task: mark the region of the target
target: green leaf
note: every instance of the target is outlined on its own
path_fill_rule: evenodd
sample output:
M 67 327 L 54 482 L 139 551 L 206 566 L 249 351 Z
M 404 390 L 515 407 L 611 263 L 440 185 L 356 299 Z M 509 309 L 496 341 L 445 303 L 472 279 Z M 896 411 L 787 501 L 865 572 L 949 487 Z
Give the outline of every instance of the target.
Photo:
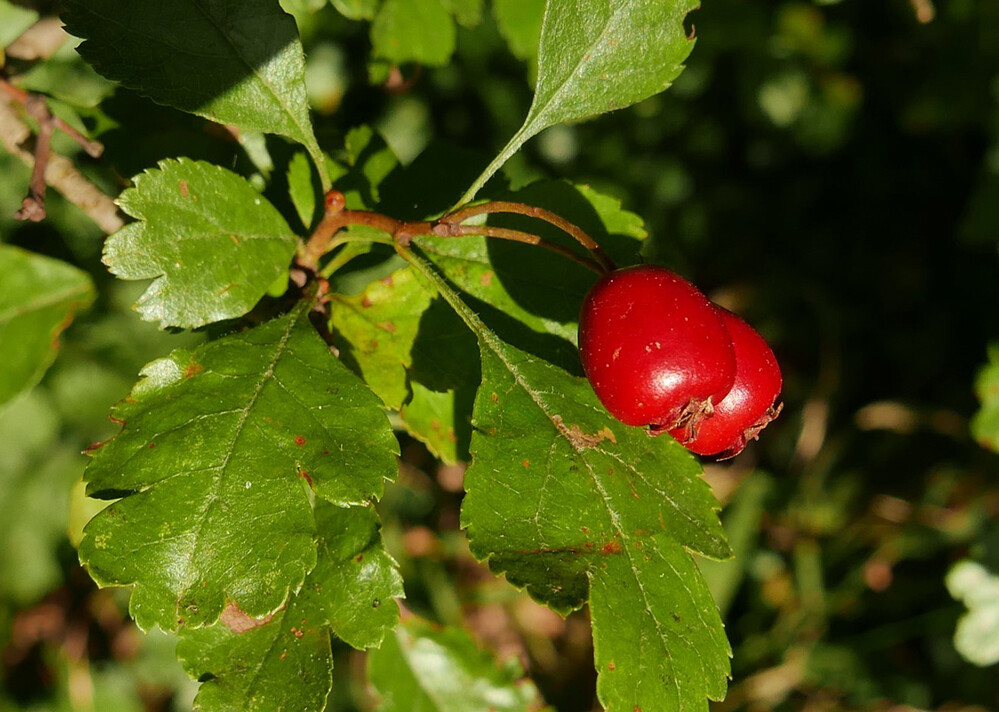
M 304 145 L 321 171 L 325 171 L 322 156 L 311 125 L 304 77 L 305 61 L 295 22 L 274 0 L 244 0 L 238 3 L 221 0 L 194 0 L 178 3 L 149 0 L 67 0 L 63 17 L 68 32 L 85 40 L 77 50 L 99 73 L 160 103 L 246 130 L 283 135 Z
M 159 321 L 162 326 L 196 327 L 247 313 L 274 282 L 285 274 L 299 241 L 278 211 L 243 178 L 212 164 L 181 159 L 164 161 L 134 179 L 135 187 L 122 193 L 118 202 L 126 213 L 138 219 L 110 237 L 105 245 L 103 261 L 116 276 L 125 280 L 154 279 L 135 306 L 143 319 Z
M 506 41 L 513 55 L 522 60 L 530 60 L 537 56 L 546 2 L 542 0 L 493 0 L 493 12 L 500 32 Z
M 539 333 L 553 335 L 572 343 L 576 343 L 579 305 L 597 277 L 593 273 L 563 257 L 533 246 L 479 237 L 448 238 L 420 237 L 418 244 L 451 281 L 467 293 Z M 606 249 L 619 266 L 636 263 L 642 240 L 647 236 L 640 217 L 622 209 L 620 202 L 585 186 L 576 186 L 560 181 L 542 181 L 521 190 L 503 195 L 498 199 L 521 202 L 550 210 L 577 224 Z M 563 233 L 544 222 L 519 216 L 491 216 L 489 224 L 518 229 L 540 235 L 548 240 L 579 249 L 577 244 Z
M 533 103 L 522 127 L 468 191 L 461 202 L 469 202 L 492 175 L 528 140 L 546 128 L 627 107 L 668 88 L 680 73 L 693 45 L 683 26 L 684 17 L 699 5 L 697 0 L 623 0 L 611 4 L 604 0 L 570 0 L 547 3 L 538 50 L 538 76 Z
M 946 576 L 946 584 L 951 596 L 965 604 L 969 611 L 959 620 L 954 637 L 954 644 L 959 653 L 970 662 L 983 667 L 999 663 L 999 577 L 977 562 L 964 560 L 957 563 Z
M 483 7 L 483 0 L 442 0 L 444 6 L 455 18 L 460 25 L 471 28 L 474 27 L 480 23 L 482 19 Z
M 410 618 L 397 628 L 394 635 L 388 637 L 380 649 L 371 651 L 368 656 L 368 676 L 381 699 L 377 708 L 379 712 L 408 712 L 412 710 L 447 712 L 489 712 L 538 710 L 542 702 L 535 686 L 523 678 L 523 671 L 514 659 L 500 668 L 489 653 L 479 649 L 469 634 L 462 629 L 438 627 L 418 618 Z
M 0 352 L 4 355 L 0 378 L 0 405 L 21 391 L 37 383 L 56 357 L 59 336 L 70 323 L 77 312 L 89 306 L 94 298 L 93 284 L 85 273 L 63 262 L 31 253 L 9 245 L 0 245 L 0 317 Z
M 36 11 L 10 3 L 8 0 L 0 0 L 0 51 L 7 47 L 30 27 L 38 21 L 39 16 Z
M 585 379 L 576 378 L 499 340 L 426 262 L 412 254 L 409 259 L 438 289 L 478 337 L 482 362 L 482 385 L 476 398 L 471 446 L 472 463 L 466 474 L 462 518 L 473 554 L 558 612 L 566 613 L 590 601 L 600 699 L 609 710 L 701 708 L 706 698 L 720 699 L 725 695 L 729 650 L 718 611 L 690 553 L 721 560 L 732 555 L 717 517 L 718 504 L 703 480 L 697 461 L 670 437 L 651 438 L 644 430 L 618 424 L 602 408 Z
M 397 64 L 412 62 L 434 66 L 446 64 L 454 51 L 456 39 L 456 30 L 454 22 L 441 0 L 385 0 L 371 26 L 371 37 L 374 56 Z
M 469 460 L 468 449 L 471 433 L 471 414 L 474 397 L 481 379 L 477 344 L 474 337 L 450 307 L 440 299 L 436 299 L 422 316 L 419 332 L 412 348 L 412 363 L 409 370 L 409 378 L 412 395 L 409 401 L 403 405 L 400 414 L 409 432 L 427 445 L 428 449 L 447 464 Z
M 331 631 L 358 649 L 379 645 L 398 620 L 399 609 L 392 599 L 403 595 L 402 581 L 395 564 L 383 548 L 378 529 L 378 516 L 371 507 L 340 508 L 320 502 L 316 508 L 319 556 L 317 566 L 306 579 L 300 591 L 290 599 L 287 608 L 266 619 L 254 619 L 230 606 L 219 624 L 206 628 L 183 631 L 178 654 L 191 677 L 205 680 L 195 704 L 202 710 L 322 710 L 332 682 Z
M 980 371 L 975 384 L 975 391 L 981 403 L 981 407 L 972 420 L 970 426 L 973 437 L 980 445 L 993 451 L 999 452 L 999 344 L 993 344 L 988 351 L 989 363 Z
M 345 156 L 348 166 L 335 181 L 336 188 L 345 194 L 346 207 L 350 209 L 361 209 L 372 208 L 381 202 L 379 187 L 381 183 L 398 165 L 398 160 L 381 136 L 368 126 L 359 126 L 348 132 L 345 141 Z
M 330 303 L 330 325 L 341 353 L 341 358 L 348 362 L 354 362 L 365 381 L 390 409 L 399 410 L 409 393 L 405 371 L 411 362 L 410 354 L 423 313 L 430 304 L 432 297 L 407 268 L 393 273 L 384 279 L 373 282 L 360 294 L 352 297 L 333 293 Z
M 189 351 L 179 350 L 147 366 L 131 395 L 114 409 L 113 418 L 123 423 L 122 433 L 98 449 L 87 471 L 88 494 L 104 498 L 123 496 L 88 524 L 79 556 L 100 585 L 135 585 L 129 610 L 142 629 L 157 625 L 166 630 L 212 624 L 230 602 L 252 617 L 262 617 L 278 610 L 316 564 L 315 527 L 310 491 L 340 506 L 362 505 L 381 494 L 384 480 L 394 477 L 396 443 L 378 399 L 333 356 L 308 321 L 305 302 L 291 314 Z
M 355 20 L 369 20 L 374 19 L 380 0 L 331 0 L 334 7 L 347 18 Z
M 313 183 L 312 167 L 305 153 L 297 153 L 292 157 L 287 170 L 287 178 L 290 197 L 303 226 L 306 230 L 310 229 L 316 216 L 317 200 L 317 187 Z
M 85 463 L 77 449 L 57 442 L 61 424 L 56 402 L 44 387 L 38 387 L 0 408 L 0 511 L 4 512 L 0 520 L 0 603 L 10 601 L 22 606 L 32 603 L 61 581 L 62 571 L 57 548 L 65 539 L 70 487 L 82 472 Z

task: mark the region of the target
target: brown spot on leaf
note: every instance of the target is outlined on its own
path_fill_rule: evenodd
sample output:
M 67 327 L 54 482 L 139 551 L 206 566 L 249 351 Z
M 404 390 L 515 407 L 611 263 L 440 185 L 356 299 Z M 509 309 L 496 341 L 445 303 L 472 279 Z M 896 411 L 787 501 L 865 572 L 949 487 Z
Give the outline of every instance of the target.
M 609 661 L 607 667 L 608 671 L 613 672 L 616 670 L 616 665 L 615 663 L 613 660 Z
M 389 275 L 381 280 L 383 284 L 384 284 L 388 287 L 394 287 L 394 281 L 392 275 Z
M 494 403 L 498 402 L 499 397 L 497 393 L 496 392 L 492 392 L 490 396 L 491 399 Z
M 151 449 L 155 448 L 155 444 L 154 442 L 150 442 L 148 445 L 148 448 Z
M 494 274 L 491 270 L 487 270 L 481 275 L 480 280 L 480 284 L 485 287 L 487 287 L 491 284 Z
M 367 295 L 366 295 L 362 298 L 361 305 L 362 307 L 367 308 L 371 307 L 373 303 Z
M 188 363 L 189 364 L 185 367 L 184 376 L 185 379 L 189 379 L 204 371 L 204 367 L 199 363 L 193 360 Z
M 585 534 L 586 533 L 588 533 L 588 527 L 584 526 L 581 526 L 580 529 L 581 532 Z
M 611 430 L 606 426 L 594 434 L 585 433 L 576 423 L 567 427 L 560 415 L 553 415 L 552 420 L 557 428 L 570 442 L 577 449 L 596 448 L 603 440 L 608 440 L 616 445 L 616 438 Z
M 313 480 L 307 470 L 300 470 L 299 474 L 307 483 L 311 489 L 315 489 Z
M 531 463 L 530 463 L 529 459 L 525 458 L 521 463 L 522 467 L 526 469 L 528 469 L 529 468 Z
M 235 602 L 230 601 L 220 616 L 220 622 L 236 634 L 243 634 L 249 631 L 267 624 L 273 619 L 274 615 L 270 614 L 264 617 L 259 619 L 251 617 L 241 610 Z
M 391 321 L 385 321 L 377 324 L 378 327 L 384 330 L 389 333 L 395 333 L 397 326 Z
M 364 557 L 363 554 L 359 554 L 355 557 L 355 561 L 357 562 L 361 562 L 362 561 Z
M 295 444 L 300 447 L 304 446 L 306 442 L 306 438 L 300 435 L 295 435 L 294 440 Z
M 306 634 L 302 630 L 296 627 L 291 627 L 290 630 L 296 639 L 301 639 Z
M 189 183 L 185 180 L 179 180 L 179 188 L 182 198 L 186 199 L 190 196 L 189 189 Z
M 240 242 L 236 235 L 230 233 L 229 237 L 233 242 L 236 246 L 240 246 Z
M 605 555 L 610 555 L 617 554 L 621 553 L 622 549 L 621 544 L 615 540 L 611 540 L 603 545 L 601 549 L 601 553 Z

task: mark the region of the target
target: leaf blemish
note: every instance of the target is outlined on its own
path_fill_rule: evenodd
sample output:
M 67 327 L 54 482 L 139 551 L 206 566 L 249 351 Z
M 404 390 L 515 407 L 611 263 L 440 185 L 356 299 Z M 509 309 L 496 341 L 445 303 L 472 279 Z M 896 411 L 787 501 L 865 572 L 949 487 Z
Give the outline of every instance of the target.
M 490 396 L 492 402 L 497 403 L 499 398 L 498 399 L 498 395 L 496 392 L 492 392 Z
M 529 468 L 531 463 L 530 463 L 529 459 L 525 458 L 521 463 L 522 467 L 526 469 L 528 469 Z
M 612 555 L 621 553 L 622 547 L 620 543 L 615 540 L 611 540 L 603 545 L 601 549 L 601 553 L 605 555 Z
M 220 622 L 236 634 L 243 634 L 267 624 L 273 619 L 274 615 L 273 613 L 258 619 L 250 616 L 240 609 L 235 602 L 230 601 L 220 616 Z
M 294 440 L 295 444 L 300 447 L 304 446 L 306 442 L 306 440 L 303 436 L 299 435 L 295 435 Z
M 480 284 L 485 287 L 488 287 L 491 283 L 494 273 L 491 271 L 486 271 L 481 275 L 480 280 Z
M 613 672 L 616 670 L 616 665 L 615 663 L 613 660 L 609 661 L 607 667 L 608 671 Z
M 552 421 L 556 427 L 571 443 L 576 449 L 595 448 L 605 440 L 609 440 L 612 444 L 617 444 L 616 438 L 611 430 L 606 426 L 594 434 L 589 434 L 585 432 L 576 424 L 567 427 L 560 415 L 553 415 Z
M 179 187 L 181 196 L 186 200 L 189 196 L 189 186 L 187 180 L 179 180 Z
M 307 470 L 300 470 L 299 474 L 307 483 L 309 485 L 310 489 L 314 489 L 314 484 L 312 479 Z
M 186 367 L 184 373 L 184 378 L 189 379 L 204 371 L 204 367 L 199 363 L 192 360 Z

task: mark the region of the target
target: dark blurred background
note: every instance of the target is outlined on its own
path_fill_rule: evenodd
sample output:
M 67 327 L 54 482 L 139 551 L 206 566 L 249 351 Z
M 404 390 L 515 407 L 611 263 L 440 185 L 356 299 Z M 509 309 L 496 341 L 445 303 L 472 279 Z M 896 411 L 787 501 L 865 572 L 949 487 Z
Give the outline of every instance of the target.
M 506 168 L 514 187 L 542 177 L 565 178 L 615 196 L 644 219 L 651 235 L 644 257 L 679 271 L 755 325 L 772 343 L 785 372 L 784 413 L 757 444 L 731 463 L 706 467 L 738 555 L 735 562 L 704 566 L 725 617 L 734 652 L 731 695 L 717 710 L 999 710 L 999 667 L 971 665 L 953 646 L 954 629 L 966 608 L 949 594 L 944 579 L 955 562 L 971 557 L 999 570 L 999 457 L 975 443 L 968 424 L 979 406 L 972 387 L 990 341 L 999 335 L 999 2 L 964 0 L 777 2 L 711 0 L 687 19 L 698 39 L 684 73 L 667 93 L 588 123 L 552 128 L 531 142 Z M 92 508 L 73 485 L 83 468 L 78 450 L 113 433 L 106 407 L 126 393 L 142 363 L 203 337 L 162 334 L 128 314 L 137 288 L 112 282 L 99 263 L 101 232 L 73 207 L 53 197 L 50 221 L 33 226 L 13 221 L 30 169 L 0 151 L 0 234 L 5 241 L 75 262 L 94 274 L 102 291 L 97 307 L 71 327 L 61 358 L 38 389 L 0 414 L 0 512 L 0 643 L 3 647 L 0 710 L 189 709 L 192 688 L 177 667 L 166 636 L 142 637 L 127 623 L 122 592 L 98 592 L 78 568 L 72 544 Z M 447 68 L 404 69 L 412 83 L 400 92 L 369 83 L 367 25 L 344 20 L 330 6 L 299 14 L 318 131 L 326 149 L 338 149 L 348 128 L 374 125 L 405 163 L 432 143 L 446 142 L 487 160 L 517 130 L 531 102 L 531 67 L 512 56 L 490 16 L 476 29 L 459 29 L 457 54 Z M 415 442 L 405 444 L 402 475 L 383 503 L 387 540 L 403 566 L 412 605 L 445 620 L 464 620 L 483 642 L 524 662 L 553 707 L 566 711 L 596 709 L 586 612 L 562 621 L 472 563 L 456 525 L 462 468 L 443 467 Z M 158 159 L 181 155 L 215 160 L 264 184 L 269 174 L 261 153 L 275 163 L 268 193 L 277 193 L 289 152 L 278 140 L 238 142 L 200 120 L 158 106 L 95 77 L 68 49 L 59 71 L 41 68 L 27 88 L 55 95 L 107 148 L 105 160 L 75 159 L 111 195 Z M 367 708 L 360 656 L 341 650 L 333 709 Z M 83 97 L 58 96 L 70 85 Z

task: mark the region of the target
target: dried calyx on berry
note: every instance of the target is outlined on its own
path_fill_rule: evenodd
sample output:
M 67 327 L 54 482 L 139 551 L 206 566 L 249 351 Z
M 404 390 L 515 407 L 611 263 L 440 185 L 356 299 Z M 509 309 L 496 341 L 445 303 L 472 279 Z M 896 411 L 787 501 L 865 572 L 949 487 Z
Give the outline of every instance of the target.
M 693 285 L 666 268 L 648 265 L 613 271 L 598 280 L 585 299 L 580 313 L 579 344 L 583 369 L 601 402 L 615 418 L 628 425 L 648 427 L 652 435 L 667 431 L 692 452 L 722 458 L 735 456 L 780 412 L 775 402 L 783 383 L 776 359 L 763 338 L 741 319 L 711 302 Z

